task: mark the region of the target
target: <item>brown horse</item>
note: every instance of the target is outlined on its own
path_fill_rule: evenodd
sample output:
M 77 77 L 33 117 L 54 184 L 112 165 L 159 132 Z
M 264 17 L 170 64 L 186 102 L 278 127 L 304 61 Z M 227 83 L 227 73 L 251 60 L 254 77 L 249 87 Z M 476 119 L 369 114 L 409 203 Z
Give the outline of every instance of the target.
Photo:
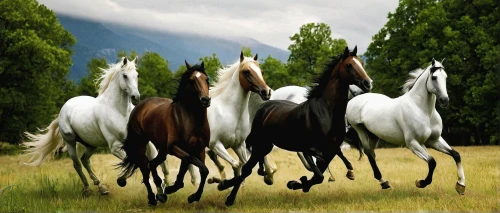
M 230 187 L 234 187 L 224 204 L 229 206 L 233 204 L 242 181 L 251 174 L 252 170 L 258 162 L 262 162 L 264 158 L 273 149 L 273 144 L 283 149 L 294 152 L 302 152 L 306 160 L 311 167 L 314 174 L 309 181 L 306 176 L 300 178 L 301 183 L 294 181 L 289 181 L 287 185 L 290 190 L 302 189 L 305 193 L 314 185 L 322 182 L 324 178 L 323 173 L 333 158 L 340 150 L 340 146 L 344 139 L 346 133 L 344 120 L 348 97 L 348 89 L 350 84 L 355 84 L 366 92 L 372 89 L 372 81 L 365 72 L 362 61 L 356 56 L 357 46 L 351 53 L 346 46 L 344 53 L 327 64 L 322 74 L 317 81 L 318 85 L 310 90 L 306 101 L 299 104 L 285 100 L 270 100 L 261 105 L 254 118 L 251 131 L 246 140 L 247 147 L 252 151 L 250 159 L 243 167 L 241 176 L 222 181 L 218 186 L 218 190 L 224 190 Z M 315 164 L 312 159 L 313 155 L 317 160 Z
M 205 164 L 205 149 L 208 145 L 210 137 L 210 130 L 207 118 L 207 108 L 210 104 L 208 77 L 204 69 L 204 63 L 192 67 L 186 62 L 187 71 L 183 73 L 175 96 L 172 100 L 165 98 L 148 98 L 139 103 L 131 113 L 127 127 L 127 137 L 123 144 L 123 149 L 128 156 L 118 165 L 123 169 L 117 183 L 123 188 L 126 184 L 126 178 L 130 177 L 136 168 L 140 168 L 143 176 L 143 182 L 147 188 L 149 205 L 156 205 L 157 201 L 166 202 L 168 194 L 172 193 L 183 187 L 182 181 L 189 165 L 193 164 L 199 168 L 202 180 L 197 191 L 188 198 L 189 203 L 200 200 L 206 178 L 209 172 Z M 182 182 L 166 188 L 164 193 L 161 186 L 162 181 L 158 174 L 156 169 L 159 164 L 165 161 L 167 153 L 182 159 L 176 182 Z M 158 156 L 149 162 L 146 156 L 146 148 L 148 141 L 152 142 L 158 150 Z M 157 188 L 156 199 L 148 180 L 150 171 L 152 173 L 154 182 Z

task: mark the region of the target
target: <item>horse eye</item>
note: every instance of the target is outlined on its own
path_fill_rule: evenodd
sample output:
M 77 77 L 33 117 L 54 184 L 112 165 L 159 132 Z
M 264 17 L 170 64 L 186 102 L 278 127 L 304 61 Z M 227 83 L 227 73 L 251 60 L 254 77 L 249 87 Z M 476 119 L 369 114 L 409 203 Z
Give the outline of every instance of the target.
M 352 66 L 352 64 L 347 64 L 347 67 L 351 68 Z
M 128 78 L 127 75 L 123 75 L 123 78 L 126 79 Z
M 431 76 L 432 80 L 436 80 L 437 78 L 437 76 L 432 76 L 432 78 Z

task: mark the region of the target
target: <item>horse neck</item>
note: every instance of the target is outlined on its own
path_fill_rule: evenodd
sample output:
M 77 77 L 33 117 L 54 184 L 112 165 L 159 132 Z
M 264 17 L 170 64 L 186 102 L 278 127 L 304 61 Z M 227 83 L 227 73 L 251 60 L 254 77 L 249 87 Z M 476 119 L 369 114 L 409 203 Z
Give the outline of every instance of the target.
M 102 101 L 118 111 L 121 114 L 127 117 L 128 116 L 130 111 L 132 110 L 133 106 L 131 102 L 131 98 L 126 92 L 122 90 L 119 86 L 118 78 L 115 77 L 104 92 L 99 96 Z
M 429 116 L 432 114 L 435 107 L 436 100 L 436 96 L 432 93 L 428 92 L 426 83 L 429 76 L 429 71 L 428 73 L 427 68 L 422 75 L 418 78 L 414 85 L 407 94 L 421 110 Z
M 333 117 L 332 122 L 334 122 L 338 116 L 342 116 L 342 123 L 345 115 L 347 105 L 348 97 L 348 91 L 349 85 L 341 80 L 340 76 L 340 72 L 334 71 L 335 72 L 329 82 L 322 94 L 321 99 L 323 99 L 327 107 L 332 114 Z
M 176 113 L 181 116 L 183 121 L 186 121 L 186 119 L 191 120 L 193 124 L 197 124 L 198 125 L 202 123 L 206 120 L 207 112 L 207 108 L 202 107 L 198 97 L 186 97 L 174 103 Z
M 236 115 L 240 115 L 246 111 L 248 111 L 248 106 L 250 94 L 250 91 L 243 89 L 240 83 L 239 78 L 239 70 L 235 71 L 228 85 L 220 95 L 220 97 L 223 101 L 224 104 L 229 106 L 233 106 L 236 111 Z

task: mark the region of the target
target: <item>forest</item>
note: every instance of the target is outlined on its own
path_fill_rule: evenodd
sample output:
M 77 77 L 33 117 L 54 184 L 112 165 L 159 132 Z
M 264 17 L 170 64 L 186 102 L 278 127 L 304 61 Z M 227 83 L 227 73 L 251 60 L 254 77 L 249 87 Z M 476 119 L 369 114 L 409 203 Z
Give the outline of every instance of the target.
M 444 65 L 448 75 L 447 86 L 450 102 L 447 108 L 436 107 L 443 120 L 443 136 L 450 145 L 459 146 L 482 145 L 500 145 L 500 67 L 500 17 L 499 0 L 419 0 L 400 0 L 396 10 L 388 14 L 388 21 L 378 33 L 372 36 L 372 41 L 366 52 L 357 56 L 364 60 L 366 72 L 373 78 L 374 87 L 372 92 L 385 94 L 393 98 L 402 95 L 401 87 L 411 71 L 428 65 L 433 58 L 440 61 L 445 58 Z M 25 131 L 32 132 L 49 124 L 62 105 L 70 98 L 81 95 L 97 96 L 96 78 L 101 68 L 106 68 L 110 62 L 103 58 L 93 58 L 87 65 L 87 75 L 78 84 L 67 78 L 72 62 L 73 46 L 77 41 L 74 36 L 62 27 L 53 11 L 34 0 L 1 0 L 0 8 L 0 142 L 19 144 Z M 301 26 L 296 33 L 290 36 L 289 57 L 285 63 L 271 56 L 258 56 L 266 83 L 274 89 L 289 85 L 308 86 L 311 81 L 322 69 L 324 64 L 343 51 L 346 46 L 354 49 L 355 43 L 347 44 L 346 39 L 332 39 L 332 28 L 324 23 L 309 23 Z M 117 56 L 133 59 L 138 55 L 139 89 L 142 99 L 149 97 L 172 97 L 178 78 L 186 68 L 182 66 L 175 68 L 169 67 L 169 60 L 154 52 L 147 52 L 139 55 L 133 50 L 120 50 Z M 217 70 L 223 66 L 215 53 L 188 62 L 194 64 L 203 62 L 211 80 L 216 79 Z M 257 53 L 246 47 L 242 47 L 243 54 L 250 57 Z

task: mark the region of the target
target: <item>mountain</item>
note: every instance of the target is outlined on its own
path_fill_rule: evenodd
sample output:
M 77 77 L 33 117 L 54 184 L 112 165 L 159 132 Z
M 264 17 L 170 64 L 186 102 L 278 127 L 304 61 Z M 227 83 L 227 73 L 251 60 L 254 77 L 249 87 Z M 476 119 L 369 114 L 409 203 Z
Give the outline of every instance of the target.
M 147 51 L 151 51 L 159 53 L 163 57 L 168 60 L 170 69 L 174 71 L 187 60 L 191 63 L 198 63 L 199 58 L 216 53 L 222 64 L 228 64 L 237 60 L 242 46 L 250 47 L 253 53 L 258 53 L 261 59 L 270 55 L 284 62 L 288 59 L 289 52 L 284 50 L 267 45 L 253 39 L 241 37 L 221 38 L 192 34 L 149 30 L 133 26 L 128 26 L 83 19 L 60 14 L 56 14 L 63 27 L 75 36 L 77 42 L 73 47 L 74 52 L 72 57 L 73 65 L 70 69 L 69 79 L 79 82 L 81 78 L 87 74 L 86 67 L 88 62 L 94 57 L 104 57 L 110 63 L 115 63 L 117 59 L 116 55 L 119 50 L 125 50 L 129 51 L 133 49 L 139 53 L 139 55 Z

